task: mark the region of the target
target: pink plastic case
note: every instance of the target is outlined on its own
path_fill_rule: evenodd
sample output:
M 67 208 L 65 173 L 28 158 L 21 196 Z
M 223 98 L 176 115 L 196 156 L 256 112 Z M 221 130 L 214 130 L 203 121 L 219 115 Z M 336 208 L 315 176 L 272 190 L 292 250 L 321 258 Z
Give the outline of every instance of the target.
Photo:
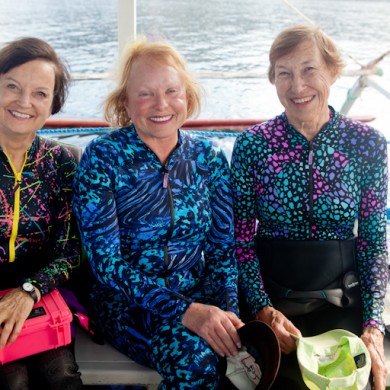
M 29 317 L 24 324 L 21 332 L 16 340 L 10 345 L 3 348 L 0 352 L 0 363 L 2 364 L 28 356 L 69 344 L 71 341 L 71 329 L 70 324 L 72 320 L 72 313 L 57 289 L 50 293 L 46 295 L 35 305 Z M 0 291 L 0 296 L 3 296 L 8 290 Z

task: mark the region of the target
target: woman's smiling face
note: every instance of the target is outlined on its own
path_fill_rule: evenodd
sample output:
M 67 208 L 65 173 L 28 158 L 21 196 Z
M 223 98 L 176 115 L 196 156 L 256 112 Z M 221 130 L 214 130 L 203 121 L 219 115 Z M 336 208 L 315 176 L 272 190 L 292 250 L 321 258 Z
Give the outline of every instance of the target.
M 34 138 L 36 131 L 43 127 L 46 120 L 51 114 L 55 82 L 55 73 L 54 66 L 49 62 L 41 59 L 37 59 L 13 68 L 6 73 L 0 75 L 0 134 L 8 136 L 18 136 Z
M 174 67 L 141 57 L 133 65 L 128 78 L 127 85 L 127 92 L 124 104 L 127 112 L 140 137 L 146 144 L 148 140 L 177 138 L 177 131 L 183 124 L 187 118 L 187 99 L 185 85 L 179 73 Z
M 319 49 L 313 41 L 309 40 L 295 47 L 291 53 L 281 57 L 275 63 L 275 85 L 279 99 L 286 111 L 287 117 L 290 123 L 294 125 L 304 123 L 315 122 L 322 117 L 328 117 L 329 113 L 328 106 L 328 102 L 330 91 L 330 87 L 334 82 L 336 78 L 323 59 Z

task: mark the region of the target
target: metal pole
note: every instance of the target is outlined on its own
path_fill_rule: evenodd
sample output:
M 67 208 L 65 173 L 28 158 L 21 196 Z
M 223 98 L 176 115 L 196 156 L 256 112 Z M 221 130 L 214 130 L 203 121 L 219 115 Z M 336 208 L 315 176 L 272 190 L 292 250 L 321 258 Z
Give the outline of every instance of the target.
M 360 96 L 363 90 L 366 86 L 366 81 L 367 77 L 365 76 L 360 76 L 356 81 L 352 87 L 352 88 L 348 90 L 346 99 L 341 108 L 340 111 L 342 114 L 347 115 L 349 111 L 358 97 Z
M 136 0 L 118 0 L 117 4 L 118 6 L 118 15 L 117 13 L 118 21 L 118 47 L 119 53 L 121 53 L 125 45 L 130 42 L 136 40 Z

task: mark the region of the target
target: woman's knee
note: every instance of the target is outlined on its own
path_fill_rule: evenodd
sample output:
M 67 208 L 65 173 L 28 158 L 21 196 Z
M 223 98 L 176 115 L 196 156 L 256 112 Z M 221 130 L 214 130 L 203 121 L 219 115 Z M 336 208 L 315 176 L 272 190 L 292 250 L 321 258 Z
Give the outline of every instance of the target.
M 77 390 L 82 389 L 81 375 L 77 364 L 75 361 L 73 353 L 66 347 L 60 348 L 48 351 L 40 355 L 36 362 L 37 366 L 42 378 L 50 389 L 63 390 Z
M 162 384 L 161 389 L 194 389 L 216 389 L 219 383 L 221 374 L 220 375 L 218 364 L 218 357 L 214 352 L 210 351 L 209 353 L 189 354 L 180 361 L 176 361 L 166 362 L 166 364 L 160 364 L 159 370 L 161 375 L 164 379 Z
M 161 338 L 153 350 L 153 363 L 154 367 L 164 379 L 163 383 L 169 384 L 170 388 L 177 386 L 181 389 L 216 389 L 220 379 L 219 356 L 211 349 L 207 342 L 198 336 L 184 331 L 180 336 L 176 337 L 163 345 Z
M 29 379 L 29 375 L 27 367 L 23 362 L 15 361 L 0 366 L 0 389 L 7 390 L 27 390 L 30 388 Z
M 188 375 L 192 377 L 191 379 L 194 383 L 205 384 L 213 384 L 217 385 L 219 381 L 220 376 L 219 367 L 219 358 L 217 354 L 210 348 L 202 351 L 195 352 L 192 356 L 190 355 L 188 359 L 189 360 L 188 369 Z M 216 388 L 212 386 L 208 387 L 206 386 L 202 388 Z

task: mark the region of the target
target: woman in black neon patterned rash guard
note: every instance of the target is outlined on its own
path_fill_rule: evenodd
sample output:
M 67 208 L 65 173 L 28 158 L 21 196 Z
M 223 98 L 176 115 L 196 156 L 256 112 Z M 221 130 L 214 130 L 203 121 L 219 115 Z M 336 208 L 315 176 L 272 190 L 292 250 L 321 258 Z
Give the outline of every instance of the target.
M 36 134 L 50 115 L 58 112 L 64 103 L 69 77 L 67 69 L 49 44 L 36 38 L 22 38 L 5 45 L 0 51 L 0 190 L 0 290 L 11 289 L 0 301 L 0 321 L 2 325 L 0 339 L 0 349 L 16 339 L 34 304 L 43 296 L 68 280 L 80 261 L 80 248 L 76 225 L 73 221 L 71 210 L 71 188 L 76 162 L 70 151 L 53 140 L 46 140 Z M 61 347 L 56 349 L 4 364 L 0 368 L 0 388 L 5 389 L 80 389 L 82 385 L 79 372 L 70 347 Z
M 299 25 L 283 30 L 275 40 L 270 51 L 269 79 L 276 87 L 279 99 L 285 108 L 285 112 L 269 121 L 251 127 L 237 138 L 232 157 L 232 175 L 234 194 L 236 253 L 239 270 L 239 289 L 249 316 L 262 320 L 273 326 L 285 355 L 291 352 L 297 347 L 290 333 L 307 336 L 317 334 L 333 328 L 344 327 L 360 335 L 370 351 L 376 389 L 384 389 L 387 370 L 383 350 L 383 337 L 384 327 L 382 314 L 388 277 L 386 234 L 387 174 L 387 145 L 384 136 L 369 126 L 343 116 L 328 105 L 330 87 L 343 70 L 341 58 L 333 41 L 314 26 Z M 355 291 L 357 305 L 346 304 L 347 294 L 340 303 L 336 298 L 331 302 L 313 297 L 319 293 L 328 300 L 332 299 L 331 291 L 340 289 L 346 275 L 357 278 L 347 286 L 361 285 Z M 336 247 L 348 249 L 352 255 L 341 257 L 326 254 Z M 279 378 L 283 376 L 287 360 L 295 360 L 295 354 L 283 356 Z M 296 365 L 298 387 L 305 388 Z M 282 389 L 294 389 L 292 383 L 279 385 Z M 355 238 L 355 220 L 359 227 Z M 309 247 L 310 256 L 303 256 Z

